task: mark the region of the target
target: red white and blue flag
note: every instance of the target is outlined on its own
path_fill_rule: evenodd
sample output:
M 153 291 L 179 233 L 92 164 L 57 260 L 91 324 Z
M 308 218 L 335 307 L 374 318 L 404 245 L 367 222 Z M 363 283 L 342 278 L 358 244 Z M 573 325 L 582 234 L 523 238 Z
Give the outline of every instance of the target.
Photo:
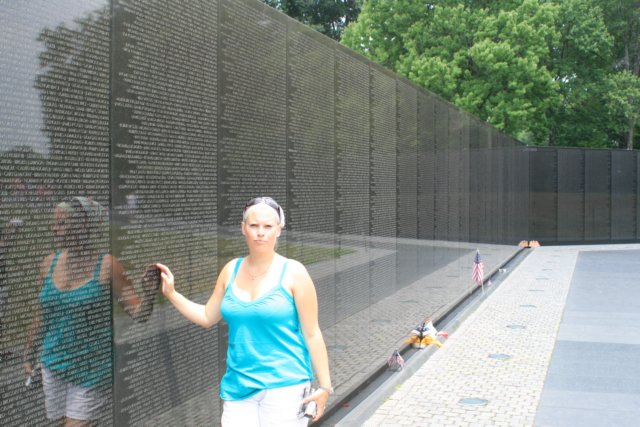
M 479 250 L 477 250 L 474 260 L 472 272 L 472 278 L 477 284 L 481 286 L 483 285 L 484 271 L 484 265 L 480 257 Z

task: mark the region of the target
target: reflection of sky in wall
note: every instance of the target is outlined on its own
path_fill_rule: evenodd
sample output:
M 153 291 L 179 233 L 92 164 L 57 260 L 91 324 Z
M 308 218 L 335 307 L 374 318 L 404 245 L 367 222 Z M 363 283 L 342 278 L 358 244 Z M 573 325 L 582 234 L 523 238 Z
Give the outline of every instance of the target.
M 61 25 L 71 28 L 76 28 L 74 20 L 86 16 L 91 12 L 106 4 L 106 0 L 0 0 L 0 30 L 3 34 L 0 38 L 0 151 L 8 150 L 17 146 L 27 146 L 42 154 L 48 153 L 49 145 L 46 137 L 42 131 L 43 123 L 42 110 L 39 97 L 39 92 L 35 87 L 35 78 L 40 73 L 39 56 L 45 46 L 36 39 L 45 28 L 53 29 Z

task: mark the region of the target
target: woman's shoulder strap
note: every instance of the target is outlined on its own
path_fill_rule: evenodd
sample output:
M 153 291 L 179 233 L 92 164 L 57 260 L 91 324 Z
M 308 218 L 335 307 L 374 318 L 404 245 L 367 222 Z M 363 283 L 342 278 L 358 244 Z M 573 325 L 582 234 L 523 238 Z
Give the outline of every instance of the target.
M 105 255 L 106 254 L 102 253 L 98 256 L 98 258 L 94 272 L 93 280 L 99 281 L 102 268 L 103 260 Z
M 240 257 L 236 259 L 235 265 L 231 276 L 227 284 L 226 288 L 228 289 L 231 284 L 233 284 L 233 283 L 238 272 L 240 266 L 243 260 L 243 257 Z
M 288 265 L 289 259 L 287 258 L 285 258 L 280 276 L 279 281 L 279 285 L 282 285 L 282 282 Z
M 48 275 L 54 274 L 53 273 L 53 272 L 57 264 L 59 258 L 62 252 L 60 251 L 56 251 L 52 259 L 50 266 L 48 270 Z

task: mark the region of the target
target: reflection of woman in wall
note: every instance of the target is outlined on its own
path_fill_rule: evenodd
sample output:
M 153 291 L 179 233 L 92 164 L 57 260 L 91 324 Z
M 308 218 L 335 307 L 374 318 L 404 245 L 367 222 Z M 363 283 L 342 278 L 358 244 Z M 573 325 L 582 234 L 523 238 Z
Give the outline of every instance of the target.
M 250 200 L 245 206 L 241 228 L 249 252 L 248 256 L 230 261 L 221 271 L 211 297 L 204 306 L 189 300 L 175 290 L 173 275 L 166 266 L 160 265 L 163 294 L 189 320 L 204 327 L 210 327 L 224 318 L 229 326 L 229 344 L 227 356 L 227 369 L 221 384 L 221 396 L 224 401 L 222 427 L 273 426 L 305 426 L 309 421 L 299 414 L 305 389 L 313 378 L 311 361 L 317 374 L 320 387 L 303 401 L 313 401 L 317 407 L 316 420 L 322 416 L 329 395 L 332 391 L 326 348 L 318 323 L 316 291 L 308 272 L 299 262 L 285 258 L 274 251 L 284 223 L 284 212 L 272 198 L 260 197 Z
M 8 278 L 9 262 L 9 258 L 10 254 L 15 247 L 18 234 L 24 223 L 21 219 L 14 218 L 7 223 L 3 228 L 0 228 L 0 361 L 8 360 L 11 355 L 8 349 L 2 347 L 6 342 L 4 335 L 7 331 L 6 319 L 9 314 L 8 300 L 9 296 L 9 282 Z M 0 208 L 2 202 L 0 199 Z
M 85 197 L 76 197 L 55 206 L 53 227 L 56 251 L 45 258 L 41 265 L 39 300 L 27 339 L 24 361 L 24 369 L 29 377 L 32 373 L 36 350 L 40 348 L 39 360 L 42 367 L 42 379 L 45 396 L 45 406 L 48 419 L 59 420 L 63 426 L 87 426 L 99 418 L 111 385 L 111 297 L 113 293 L 128 314 L 137 320 L 146 320 L 151 312 L 153 301 L 158 284 L 149 279 L 152 273 L 145 274 L 142 298 L 137 295 L 121 264 L 113 257 L 100 251 L 98 246 L 104 246 L 102 236 L 106 212 L 100 204 Z

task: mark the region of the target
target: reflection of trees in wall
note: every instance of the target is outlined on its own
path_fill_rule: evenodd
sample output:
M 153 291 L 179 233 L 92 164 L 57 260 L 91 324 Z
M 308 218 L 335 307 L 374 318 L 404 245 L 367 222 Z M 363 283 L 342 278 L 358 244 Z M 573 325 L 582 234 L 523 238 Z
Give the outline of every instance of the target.
M 40 103 L 24 103 L 22 114 L 43 118 L 42 134 L 47 138 L 48 154 L 35 153 L 23 140 L 7 141 L 16 148 L 0 152 L 0 285 L 6 293 L 7 311 L 3 311 L 0 339 L 1 351 L 9 350 L 19 355 L 23 348 L 27 329 L 33 317 L 33 309 L 38 297 L 40 267 L 43 259 L 53 251 L 52 226 L 53 207 L 65 197 L 82 195 L 92 197 L 107 207 L 109 196 L 109 91 L 110 21 L 106 7 L 73 22 L 42 30 L 37 39 L 44 45 L 39 55 L 39 68 L 33 84 L 39 92 Z M 10 425 L 45 425 L 41 395 L 21 388 L 19 393 L 5 394 L 7 412 L 5 421 Z M 108 248 L 106 237 L 94 243 L 105 252 Z M 8 381 L 15 381 L 14 374 L 22 376 L 22 370 L 11 372 Z M 19 129 L 20 123 L 9 123 Z M 19 384 L 23 387 L 24 381 L 21 377 Z M 27 129 L 34 133 L 38 129 Z
M 56 200 L 66 196 L 87 195 L 104 204 L 109 200 L 109 97 L 110 19 L 106 9 L 102 9 L 74 23 L 74 28 L 59 26 L 54 29 L 44 29 L 38 39 L 44 43 L 45 49 L 40 55 L 41 72 L 36 79 L 35 86 L 40 92 L 44 121 L 44 133 L 50 139 L 51 153 L 51 186 Z
M 40 71 L 33 84 L 40 92 L 40 103 L 24 114 L 43 115 L 43 134 L 48 138 L 49 156 L 36 153 L 30 147 L 20 145 L 21 141 L 9 141 L 18 147 L 0 154 L 2 177 L 0 181 L 0 227 L 4 241 L 11 240 L 11 248 L 5 247 L 4 261 L 6 265 L 4 277 L 8 285 L 10 314 L 12 326 L 9 330 L 16 333 L 16 337 L 5 335 L 6 345 L 24 338 L 19 336 L 30 319 L 31 312 L 25 309 L 34 297 L 41 259 L 52 251 L 51 225 L 53 206 L 66 196 L 83 195 L 90 196 L 104 204 L 108 201 L 109 165 L 108 119 L 109 115 L 109 19 L 105 9 L 75 22 L 71 27 L 59 26 L 54 29 L 45 28 L 37 38 L 45 45 L 40 55 Z M 106 240 L 98 245 L 106 248 Z

